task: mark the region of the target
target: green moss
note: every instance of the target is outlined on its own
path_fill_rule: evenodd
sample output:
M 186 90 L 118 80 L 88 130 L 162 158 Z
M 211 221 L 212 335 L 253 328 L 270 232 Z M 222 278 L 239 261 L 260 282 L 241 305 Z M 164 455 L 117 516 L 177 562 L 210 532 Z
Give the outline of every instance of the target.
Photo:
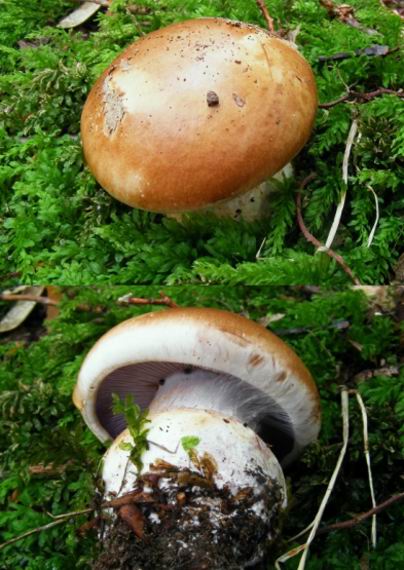
M 0 154 L 0 225 L 0 273 L 17 273 L 24 282 L 56 282 L 62 284 L 87 284 L 97 282 L 132 283 L 181 283 L 200 280 L 252 284 L 347 283 L 347 275 L 304 240 L 295 223 L 296 180 L 281 187 L 274 199 L 272 219 L 259 225 L 190 216 L 184 227 L 161 216 L 134 211 L 114 201 L 96 183 L 83 163 L 79 138 L 79 122 L 82 105 L 94 80 L 119 52 L 141 34 L 189 17 L 222 16 L 265 25 L 253 0 L 192 1 L 166 0 L 163 4 L 145 0 L 136 3 L 149 8 L 148 14 L 133 15 L 126 10 L 127 0 L 113 1 L 110 15 L 101 10 L 85 27 L 67 31 L 56 28 L 55 23 L 78 4 L 71 1 L 32 1 L 13 0 L 0 2 L 2 16 L 0 24 Z M 354 147 L 351 160 L 348 199 L 335 244 L 336 250 L 344 256 L 358 278 L 366 283 L 383 283 L 391 280 L 402 234 L 402 202 L 397 191 L 402 174 L 403 136 L 403 103 L 395 95 L 386 95 L 366 104 L 342 104 L 329 110 L 319 110 L 314 135 L 296 161 L 296 179 L 301 179 L 312 169 L 318 176 L 305 191 L 303 213 L 308 228 L 324 242 L 343 186 L 341 179 L 342 156 L 351 120 L 356 117 L 363 138 Z M 376 0 L 351 1 L 361 22 L 379 33 L 371 36 L 329 17 L 316 0 L 273 1 L 268 4 L 280 27 L 293 29 L 300 25 L 297 43 L 314 68 L 321 102 L 339 97 L 350 84 L 358 91 L 371 91 L 381 86 L 397 89 L 404 71 L 398 51 L 384 57 L 355 57 L 337 62 L 319 63 L 318 57 L 344 51 L 350 52 L 377 43 L 393 48 L 399 45 L 400 20 Z M 372 246 L 367 248 L 367 240 L 375 218 L 374 196 L 367 188 L 371 185 L 379 199 L 381 217 Z M 254 258 L 265 238 L 258 263 Z

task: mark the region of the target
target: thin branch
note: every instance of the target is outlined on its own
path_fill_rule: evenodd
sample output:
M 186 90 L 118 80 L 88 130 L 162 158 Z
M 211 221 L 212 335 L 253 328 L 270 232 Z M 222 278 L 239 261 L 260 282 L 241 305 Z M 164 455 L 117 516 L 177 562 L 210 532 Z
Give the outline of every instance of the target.
M 328 247 L 328 249 L 324 248 L 320 241 L 311 234 L 305 225 L 304 222 L 301 211 L 302 207 L 301 200 L 301 192 L 304 188 L 316 176 L 313 172 L 305 178 L 300 185 L 299 190 L 296 195 L 297 219 L 299 227 L 304 236 L 307 240 L 336 261 L 341 266 L 344 271 L 356 285 L 360 285 L 359 280 L 354 275 L 352 271 L 341 256 Z
M 119 508 L 123 506 L 135 503 L 146 503 L 155 502 L 151 495 L 145 493 L 139 490 L 137 490 L 111 500 L 102 502 L 99 507 L 82 509 L 83 510 L 74 511 L 58 515 L 47 514 L 54 519 L 53 522 L 47 524 L 30 530 L 22 534 L 12 538 L 0 545 L 0 550 L 8 546 L 29 536 L 54 527 L 55 526 L 67 522 L 68 519 L 95 512 L 101 509 Z
M 93 509 L 86 509 L 84 510 L 66 514 L 66 515 L 57 519 L 52 522 L 42 526 L 34 528 L 1 544 L 0 545 L 0 550 L 8 546 L 29 536 L 54 527 L 65 522 L 70 517 L 74 516 L 78 516 L 81 514 L 86 514 L 93 511 Z
M 401 98 L 404 98 L 404 92 L 402 89 L 396 90 L 381 87 L 373 91 L 365 93 L 358 92 L 350 89 L 343 95 L 337 99 L 326 103 L 319 104 L 319 108 L 328 109 L 337 105 L 343 102 L 355 102 L 355 99 L 362 100 L 362 102 L 368 102 L 379 96 L 386 94 L 395 95 Z
M 325 244 L 325 248 L 329 249 L 333 242 L 339 226 L 346 198 L 348 183 L 348 171 L 349 159 L 354 140 L 356 136 L 358 128 L 356 120 L 354 119 L 351 124 L 346 143 L 342 167 L 342 177 L 345 187 L 337 207 L 333 222 L 331 227 Z
M 400 373 L 400 366 L 391 365 L 393 366 L 382 367 L 378 369 L 369 370 L 365 370 L 358 373 L 354 376 L 353 380 L 356 382 L 360 382 L 368 380 L 376 376 L 387 376 L 389 377 L 394 376 L 398 376 Z
M 148 298 L 133 297 L 130 293 L 119 298 L 117 302 L 123 305 L 163 305 L 167 306 L 171 308 L 178 308 L 178 306 L 170 297 L 166 295 L 162 292 L 160 292 L 160 298 L 156 299 Z
M 369 448 L 368 429 L 367 414 L 365 405 L 361 396 L 359 392 L 355 390 L 355 395 L 361 410 L 363 427 L 364 454 L 365 454 L 366 461 L 368 473 L 369 485 L 372 503 L 372 507 L 376 509 L 376 503 L 373 482 L 371 467 Z M 371 535 L 372 545 L 374 549 L 376 548 L 377 538 L 376 518 L 376 514 L 372 514 L 372 528 Z
M 58 303 L 50 298 L 41 296 L 37 296 L 30 294 L 18 294 L 0 293 L 0 301 L 8 301 L 12 302 L 19 301 L 26 301 L 40 303 L 46 305 L 58 305 Z
M 353 527 L 359 524 L 365 520 L 379 513 L 392 505 L 396 503 L 404 500 L 404 492 L 398 494 L 393 496 L 366 512 L 357 515 L 351 519 L 332 524 L 322 528 L 318 530 L 318 535 L 335 530 L 349 528 Z
M 267 25 L 268 29 L 271 33 L 274 33 L 274 21 L 272 17 L 270 15 L 267 7 L 264 0 L 256 0 L 256 2 L 258 6 L 262 13 Z

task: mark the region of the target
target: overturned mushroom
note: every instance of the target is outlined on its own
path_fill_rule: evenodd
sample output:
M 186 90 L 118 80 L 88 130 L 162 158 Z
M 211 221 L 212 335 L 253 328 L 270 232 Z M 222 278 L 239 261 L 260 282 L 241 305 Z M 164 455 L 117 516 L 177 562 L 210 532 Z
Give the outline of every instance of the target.
M 101 338 L 83 362 L 73 399 L 93 433 L 102 440 L 116 439 L 105 455 L 103 474 L 107 498 L 123 496 L 137 489 L 150 495 L 150 501 L 136 508 L 134 515 L 142 517 L 141 538 L 133 536 L 128 525 L 118 517 L 107 532 L 108 553 L 119 541 L 127 540 L 125 549 L 132 568 L 165 568 L 176 563 L 185 568 L 224 568 L 243 567 L 261 558 L 268 544 L 279 532 L 279 517 L 286 504 L 286 491 L 282 468 L 297 456 L 301 449 L 317 437 L 320 424 L 320 414 L 318 393 L 310 374 L 293 351 L 274 335 L 259 325 L 241 316 L 215 309 L 172 309 L 151 313 L 123 322 Z M 143 468 L 139 473 L 130 459 L 130 448 L 134 443 L 126 427 L 124 416 L 113 414 L 112 393 L 123 397 L 131 393 L 140 406 L 149 408 L 150 430 L 147 436 L 149 448 L 142 456 Z M 150 551 L 151 547 L 164 550 L 164 557 L 158 565 Z M 143 543 L 143 536 L 153 539 L 153 547 Z M 102 555 L 97 568 L 108 567 Z M 242 540 L 237 539 L 242 527 Z
M 131 206 L 163 213 L 179 213 L 218 205 L 220 213 L 236 215 L 239 209 L 248 218 L 259 214 L 268 188 L 262 183 L 286 166 L 305 144 L 311 132 L 317 105 L 315 82 L 310 66 L 291 44 L 254 25 L 217 18 L 202 18 L 174 24 L 146 35 L 128 47 L 100 77 L 89 94 L 82 115 L 81 128 L 84 153 L 89 167 L 103 188 L 119 200 Z M 240 195 L 258 186 L 257 191 L 240 203 Z M 226 202 L 237 197 L 237 202 L 231 206 Z

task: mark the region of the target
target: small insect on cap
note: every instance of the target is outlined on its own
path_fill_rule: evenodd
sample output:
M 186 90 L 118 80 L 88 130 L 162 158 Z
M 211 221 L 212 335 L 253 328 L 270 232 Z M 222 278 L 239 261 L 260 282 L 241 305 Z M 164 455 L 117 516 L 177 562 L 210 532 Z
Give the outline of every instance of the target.
M 74 394 L 74 401 L 92 432 L 101 440 L 114 439 L 126 426 L 124 418 L 112 411 L 112 394 L 117 393 L 121 398 L 132 393 L 135 402 L 143 408 L 150 408 L 153 413 L 176 407 L 211 408 L 219 413 L 233 415 L 240 422 L 247 422 L 262 439 L 271 445 L 276 456 L 284 464 L 293 459 L 304 446 L 316 439 L 320 426 L 320 408 L 318 391 L 310 374 L 296 354 L 281 340 L 262 326 L 244 317 L 223 310 L 200 308 L 183 308 L 158 311 L 127 320 L 112 329 L 98 341 L 88 354 L 81 368 Z M 177 383 L 171 389 L 170 379 L 180 376 L 188 394 L 181 403 Z M 168 390 L 160 400 L 158 395 L 161 388 Z M 188 386 L 184 377 L 190 378 Z
M 310 136 L 317 107 L 317 98 L 314 76 L 308 63 L 289 42 L 275 37 L 257 26 L 218 18 L 203 18 L 177 23 L 144 36 L 127 48 L 106 70 L 92 88 L 84 107 L 81 120 L 81 132 L 85 158 L 90 169 L 103 188 L 120 201 L 131 206 L 155 212 L 172 213 L 195 210 L 235 196 L 253 188 L 283 168 L 300 150 Z

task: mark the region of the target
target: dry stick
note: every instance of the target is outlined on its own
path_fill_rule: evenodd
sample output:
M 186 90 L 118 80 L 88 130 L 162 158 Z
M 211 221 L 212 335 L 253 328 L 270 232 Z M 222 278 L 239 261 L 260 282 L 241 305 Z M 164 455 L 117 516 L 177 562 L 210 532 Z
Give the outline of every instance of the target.
M 179 306 L 169 297 L 162 292 L 160 292 L 160 298 L 158 299 L 134 297 L 130 294 L 124 295 L 123 297 L 119 298 L 117 302 L 124 305 L 126 304 L 141 305 L 163 305 L 167 306 L 171 308 L 178 308 Z
M 398 91 L 386 88 L 381 87 L 376 90 L 367 93 L 363 93 L 352 90 L 348 90 L 348 92 L 343 95 L 335 100 L 325 103 L 319 104 L 319 108 L 326 109 L 336 106 L 340 103 L 345 102 L 352 98 L 357 99 L 363 99 L 364 102 L 368 102 L 377 97 L 386 94 L 390 94 L 395 95 L 401 98 L 404 97 L 404 90 L 398 90 Z
M 343 460 L 345 456 L 349 437 L 349 418 L 348 395 L 348 390 L 344 387 L 341 392 L 341 408 L 343 424 L 343 444 L 337 462 L 318 511 L 311 526 L 312 528 L 310 533 L 305 543 L 289 551 L 277 559 L 275 563 L 275 567 L 280 570 L 279 562 L 284 562 L 303 551 L 303 554 L 299 563 L 298 570 L 304 570 L 309 547 L 315 536 L 327 503 L 332 492 L 342 464 Z
M 364 450 L 367 465 L 370 491 L 373 509 L 376 508 L 376 504 L 373 483 L 372 473 L 371 468 L 369 448 L 368 429 L 367 414 L 365 405 L 361 396 L 358 391 L 354 390 L 355 395 L 362 413 L 363 432 Z M 372 514 L 372 524 L 371 537 L 372 545 L 375 550 L 376 547 L 377 538 L 376 519 L 376 514 Z
M 296 195 L 297 217 L 298 225 L 304 236 L 307 240 L 318 248 L 322 248 L 321 242 L 314 237 L 305 226 L 301 211 L 301 190 L 316 176 L 313 172 L 305 178 L 300 185 L 299 190 Z M 348 275 L 354 283 L 356 285 L 360 285 L 360 281 L 355 277 L 352 271 L 341 256 L 333 251 L 331 248 L 324 250 L 324 254 L 325 253 L 336 261 Z
M 83 509 L 85 510 L 68 513 L 64 516 L 60 515 L 60 518 L 40 527 L 35 528 L 11 539 L 1 544 L 0 545 L 0 550 L 7 546 L 12 544 L 23 539 L 24 538 L 36 533 L 38 533 L 44 530 L 47 530 L 57 525 L 64 523 L 69 518 L 74 516 L 78 516 L 82 514 L 86 514 L 93 511 L 95 509 Z
M 330 248 L 334 239 L 339 226 L 346 198 L 348 183 L 348 171 L 349 159 L 354 140 L 357 133 L 358 127 L 356 120 L 353 120 L 347 138 L 342 167 L 342 177 L 345 187 L 340 199 L 330 231 L 325 244 L 326 249 Z
M 50 298 L 41 296 L 37 296 L 30 294 L 16 294 L 0 293 L 0 300 L 5 301 L 12 301 L 10 302 L 19 301 L 26 301 L 40 303 L 46 305 L 58 305 L 58 303 Z
M 316 536 L 336 530 L 350 528 L 359 524 L 372 516 L 381 512 L 397 502 L 404 500 L 404 492 L 402 492 L 389 498 L 368 511 L 357 515 L 350 519 L 329 525 L 318 529 Z M 294 540 L 307 532 L 314 525 L 311 522 L 310 525 L 293 537 L 292 536 L 287 542 Z
M 368 238 L 367 247 L 369 248 L 372 243 L 374 236 L 379 220 L 379 207 L 378 198 L 373 188 L 369 185 L 367 187 L 369 191 L 373 194 L 375 201 L 376 215 L 374 224 Z
M 274 33 L 274 21 L 272 17 L 270 15 L 267 7 L 264 0 L 256 0 L 256 2 L 258 6 L 261 11 L 266 22 L 268 28 L 271 33 Z
M 123 496 L 101 503 L 100 507 L 96 508 L 88 508 L 57 515 L 47 514 L 54 519 L 51 523 L 32 529 L 5 542 L 0 545 L 0 550 L 7 546 L 23 539 L 29 536 L 51 528 L 68 520 L 70 518 L 76 517 L 96 511 L 100 509 L 118 508 L 132 503 L 153 502 L 152 497 L 148 498 L 143 492 L 135 491 L 126 494 Z
M 404 500 L 404 492 L 398 494 L 393 496 L 366 512 L 357 515 L 351 519 L 332 524 L 322 528 L 317 531 L 318 535 L 335 530 L 342 529 L 350 528 L 359 524 L 370 517 L 379 513 L 394 504 L 403 500 Z

